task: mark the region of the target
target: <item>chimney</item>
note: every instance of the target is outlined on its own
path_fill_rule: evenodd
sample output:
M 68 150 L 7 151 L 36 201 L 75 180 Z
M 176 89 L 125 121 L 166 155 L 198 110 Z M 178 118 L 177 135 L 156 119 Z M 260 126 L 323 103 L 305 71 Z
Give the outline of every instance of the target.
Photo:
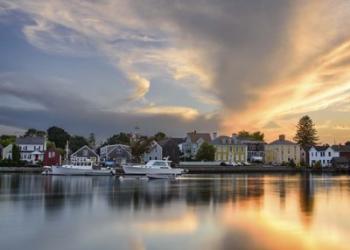
M 283 134 L 281 135 L 279 135 L 279 140 L 284 141 L 285 139 L 285 135 Z
M 217 132 L 213 132 L 213 140 L 217 138 Z
M 196 135 L 197 131 L 195 129 L 193 133 L 195 134 L 193 135 Z

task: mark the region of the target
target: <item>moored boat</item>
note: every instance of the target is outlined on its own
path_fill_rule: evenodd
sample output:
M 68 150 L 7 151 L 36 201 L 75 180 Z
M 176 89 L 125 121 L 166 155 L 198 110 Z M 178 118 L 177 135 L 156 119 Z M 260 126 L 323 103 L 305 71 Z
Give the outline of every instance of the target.
M 172 175 L 176 176 L 177 175 L 181 175 L 184 171 L 183 169 L 177 168 L 172 168 L 170 165 L 171 161 L 169 161 L 166 159 L 164 160 L 151 160 L 144 165 L 123 165 L 122 167 L 125 174 L 130 175 L 144 175 L 151 174 L 168 175 Z
M 41 173 L 44 175 L 82 175 L 99 176 L 103 176 L 114 175 L 115 171 L 112 169 L 108 168 L 94 169 L 92 164 L 90 163 L 84 163 L 86 164 L 77 165 L 73 165 L 69 164 L 58 166 L 52 166 L 51 169 L 46 169 Z

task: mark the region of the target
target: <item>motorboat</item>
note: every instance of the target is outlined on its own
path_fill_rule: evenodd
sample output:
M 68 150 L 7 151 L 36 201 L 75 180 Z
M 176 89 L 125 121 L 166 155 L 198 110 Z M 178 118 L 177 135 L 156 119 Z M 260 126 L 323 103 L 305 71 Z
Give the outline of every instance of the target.
M 148 164 L 140 165 L 122 165 L 123 170 L 125 174 L 130 175 L 145 175 L 149 174 L 168 175 L 175 175 L 173 176 L 181 175 L 184 171 L 183 169 L 179 168 L 172 168 L 170 165 L 171 161 L 167 160 L 169 159 L 165 159 L 163 160 L 151 160 L 146 163 Z
M 43 172 L 41 173 L 44 175 L 81 175 L 100 176 L 107 176 L 114 175 L 115 173 L 114 169 L 108 168 L 94 169 L 92 163 L 88 162 L 84 163 L 70 164 L 63 165 L 53 166 L 50 168 L 45 168 Z

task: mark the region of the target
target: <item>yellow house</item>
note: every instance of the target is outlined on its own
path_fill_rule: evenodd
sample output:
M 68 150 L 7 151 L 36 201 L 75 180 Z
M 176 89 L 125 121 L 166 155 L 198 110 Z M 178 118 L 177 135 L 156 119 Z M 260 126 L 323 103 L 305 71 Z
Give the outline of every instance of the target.
M 215 156 L 215 161 L 221 161 L 233 163 L 234 162 L 241 162 L 243 163 L 247 161 L 247 146 L 242 144 L 234 144 L 232 138 L 231 138 L 227 136 L 219 136 L 212 141 L 212 143 L 216 149 Z
M 269 144 L 265 145 L 265 163 L 272 164 L 278 164 L 287 163 L 293 160 L 295 164 L 299 164 L 300 162 L 301 149 L 299 145 L 293 142 L 289 141 L 285 139 L 285 135 L 280 135 L 278 140 L 276 140 Z

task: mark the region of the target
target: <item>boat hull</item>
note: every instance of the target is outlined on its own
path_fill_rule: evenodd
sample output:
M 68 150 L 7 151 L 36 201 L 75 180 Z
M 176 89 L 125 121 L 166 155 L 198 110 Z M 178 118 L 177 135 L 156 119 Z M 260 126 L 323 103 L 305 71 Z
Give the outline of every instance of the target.
M 180 175 L 183 173 L 183 169 L 175 168 L 177 169 L 172 168 L 168 169 L 148 168 L 144 167 L 126 166 L 123 166 L 123 170 L 125 174 L 130 175 L 141 175 L 154 174 L 173 175 Z
M 74 168 L 69 168 L 58 166 L 52 166 L 51 171 L 44 171 L 43 174 L 52 175 L 79 175 L 98 176 L 109 176 L 114 175 L 114 171 L 112 170 L 96 170 L 92 169 Z

